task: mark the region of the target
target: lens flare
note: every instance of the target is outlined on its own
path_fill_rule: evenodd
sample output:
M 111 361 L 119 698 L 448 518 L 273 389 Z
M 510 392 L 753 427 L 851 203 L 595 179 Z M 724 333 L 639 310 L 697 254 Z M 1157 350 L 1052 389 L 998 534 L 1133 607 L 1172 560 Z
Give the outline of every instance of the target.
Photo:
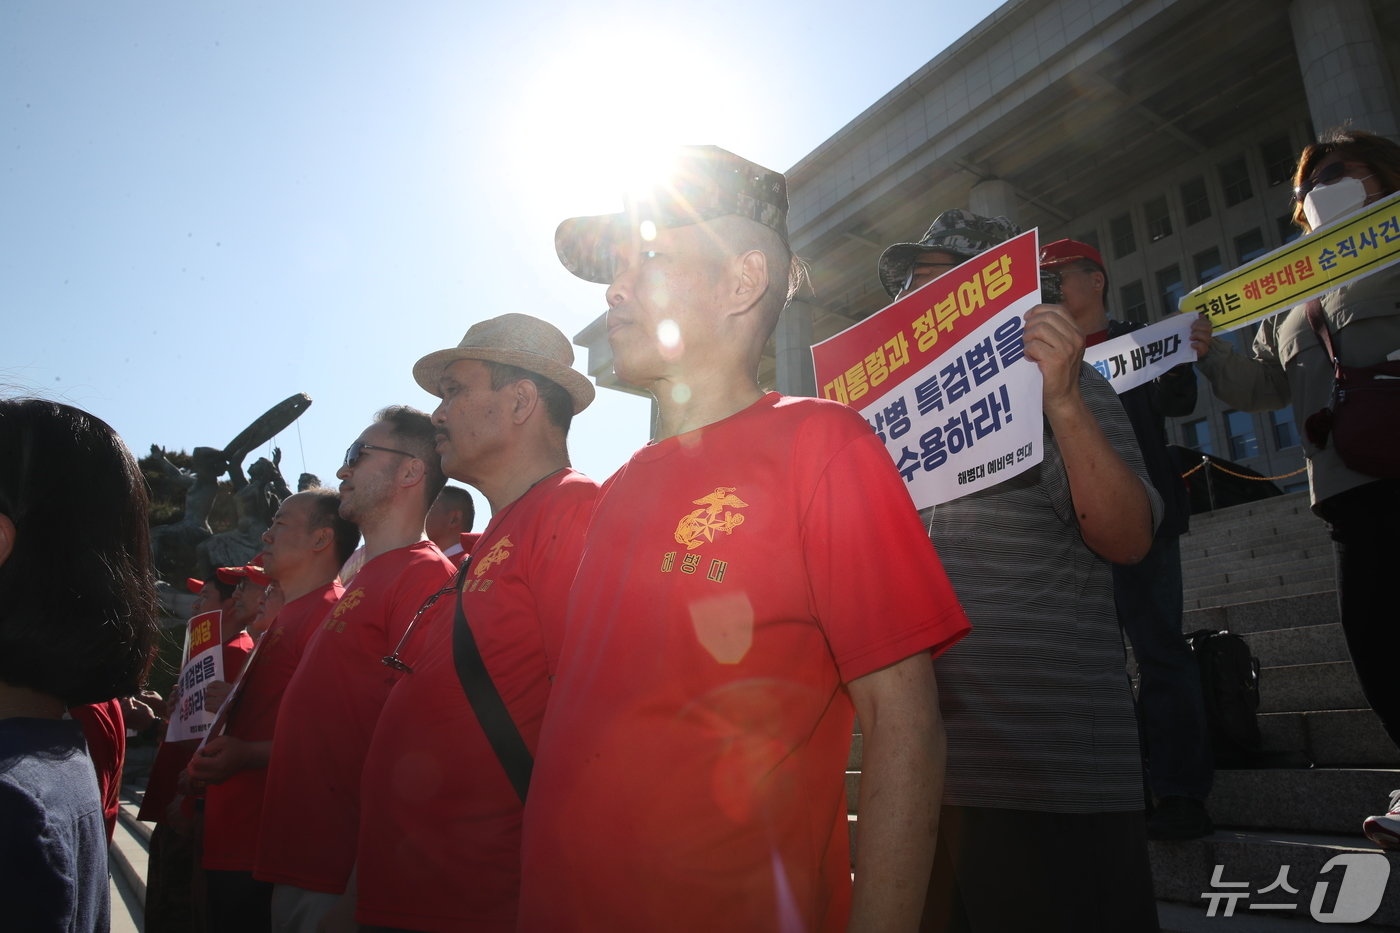
M 681 344 L 681 335 L 679 327 L 673 320 L 667 319 L 659 323 L 657 329 L 657 338 L 662 347 L 668 349 L 675 349 Z

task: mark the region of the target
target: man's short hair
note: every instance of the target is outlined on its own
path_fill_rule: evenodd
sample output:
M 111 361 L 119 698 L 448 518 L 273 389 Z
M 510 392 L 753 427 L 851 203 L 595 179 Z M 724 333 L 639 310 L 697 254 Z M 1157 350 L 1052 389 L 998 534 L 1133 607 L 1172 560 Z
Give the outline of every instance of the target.
M 427 413 L 406 405 L 393 405 L 380 410 L 375 417 L 375 422 L 387 424 L 393 431 L 396 441 L 400 446 L 425 464 L 424 485 L 424 509 L 430 507 L 445 485 L 447 478 L 442 469 L 440 457 L 436 450 L 436 429 Z
M 230 583 L 220 578 L 215 573 L 209 582 L 215 586 L 221 602 L 226 601 L 232 597 L 234 592 L 238 585 L 238 582 Z
M 360 531 L 357 524 L 341 516 L 339 509 L 341 495 L 335 490 L 317 487 L 297 494 L 308 497 L 310 504 L 307 521 L 307 529 L 312 531 L 322 528 L 331 528 L 334 533 L 335 544 L 334 551 L 338 566 L 343 565 L 359 545 Z
M 761 300 L 760 310 L 765 336 L 770 335 L 776 326 L 779 314 L 801 286 L 806 269 L 805 265 L 793 254 L 789 246 L 775 230 L 738 215 L 727 215 L 710 221 L 708 225 L 730 255 L 737 255 L 753 250 L 761 251 L 766 258 L 770 287 Z
M 459 486 L 446 485 L 438 497 L 449 510 L 461 511 L 463 524 L 462 531 L 470 532 L 474 524 L 475 510 L 473 498 L 469 491 Z
M 540 397 L 544 401 L 547 415 L 551 423 L 562 430 L 567 435 L 573 415 L 573 401 L 567 392 L 555 382 L 538 374 L 516 366 L 490 361 L 482 360 L 482 364 L 487 367 L 490 374 L 490 385 L 493 390 L 499 390 L 520 380 L 528 380 L 535 384 Z

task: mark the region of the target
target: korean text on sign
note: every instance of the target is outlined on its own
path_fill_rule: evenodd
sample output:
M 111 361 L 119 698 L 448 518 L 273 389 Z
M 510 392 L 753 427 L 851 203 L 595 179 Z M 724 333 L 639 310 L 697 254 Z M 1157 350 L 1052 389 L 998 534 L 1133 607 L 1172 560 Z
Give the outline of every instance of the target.
M 1180 302 L 1181 310 L 1207 314 L 1216 333 L 1226 333 L 1290 308 L 1333 289 L 1358 281 L 1400 261 L 1400 193 L 1395 193 L 1355 214 L 1324 226 L 1189 292 Z
M 994 484 L 1040 461 L 1040 385 L 1038 368 L 1024 359 L 1022 344 L 1023 313 L 1036 303 L 1039 291 L 1035 230 L 968 261 L 859 324 L 813 348 L 814 362 L 824 397 L 845 403 L 861 412 L 887 447 L 917 506 L 933 505 Z
M 216 610 L 196 615 L 189 622 L 189 657 L 183 666 L 172 697 L 170 719 L 166 737 L 167 742 L 200 737 L 208 731 L 216 716 L 205 707 L 205 693 L 209 682 L 223 679 L 223 660 L 221 638 L 221 612 Z
M 1174 367 L 1194 360 L 1194 353 L 1190 350 L 1189 333 L 1193 315 L 1178 313 L 1147 327 L 1141 328 L 1086 349 L 1084 360 L 1108 380 L 1115 392 L 1120 394 L 1145 383 Z

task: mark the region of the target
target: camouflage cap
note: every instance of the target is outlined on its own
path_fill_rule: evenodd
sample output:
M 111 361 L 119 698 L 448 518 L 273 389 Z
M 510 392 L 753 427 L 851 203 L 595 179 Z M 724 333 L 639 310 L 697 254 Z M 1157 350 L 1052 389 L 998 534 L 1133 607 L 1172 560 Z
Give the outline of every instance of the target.
M 660 228 L 678 227 L 708 221 L 722 216 L 739 215 L 775 230 L 786 245 L 788 238 L 786 223 L 788 204 L 785 177 L 715 146 L 691 146 L 678 148 L 669 175 L 638 194 L 625 198 L 625 211 L 615 214 L 570 218 L 561 223 L 555 233 L 556 252 L 567 270 L 587 281 L 611 285 L 615 271 L 615 251 L 618 244 L 633 235 L 645 220 Z
M 878 270 L 881 283 L 890 297 L 896 297 L 904 288 L 915 259 L 920 253 L 932 250 L 944 251 L 966 260 L 1019 234 L 1020 228 L 1005 217 L 988 218 L 968 211 L 954 209 L 945 211 L 937 216 L 922 239 L 915 243 L 897 243 L 886 248 L 879 259 Z

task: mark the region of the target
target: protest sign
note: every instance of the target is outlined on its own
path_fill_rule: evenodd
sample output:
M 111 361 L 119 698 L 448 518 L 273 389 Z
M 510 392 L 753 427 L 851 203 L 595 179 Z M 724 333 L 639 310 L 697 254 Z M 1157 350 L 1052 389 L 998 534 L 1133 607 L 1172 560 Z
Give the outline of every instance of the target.
M 1189 344 L 1189 332 L 1194 316 L 1189 314 L 1177 314 L 1151 325 L 1085 349 L 1084 361 L 1100 372 L 1110 383 L 1116 393 L 1121 394 L 1153 379 L 1175 366 L 1194 361 L 1196 357 Z
M 166 741 L 178 741 L 202 737 L 209 729 L 215 717 L 205 706 L 205 689 L 211 681 L 223 679 L 223 662 L 221 632 L 221 610 L 214 610 L 193 616 L 189 621 L 187 659 L 182 669 L 172 701 Z
M 918 509 L 945 502 L 1000 482 L 1040 462 L 1042 455 L 1041 375 L 1037 366 L 1022 355 L 1023 314 L 1040 301 L 1037 231 L 1032 230 L 975 257 L 839 334 L 812 347 L 814 366 L 822 397 L 843 402 L 860 412 L 885 444 Z
M 1400 191 L 1355 213 L 1324 226 L 1191 291 L 1179 301 L 1181 310 L 1204 313 L 1211 321 L 1214 334 L 1222 334 L 1259 321 L 1343 285 L 1348 285 L 1400 262 Z

